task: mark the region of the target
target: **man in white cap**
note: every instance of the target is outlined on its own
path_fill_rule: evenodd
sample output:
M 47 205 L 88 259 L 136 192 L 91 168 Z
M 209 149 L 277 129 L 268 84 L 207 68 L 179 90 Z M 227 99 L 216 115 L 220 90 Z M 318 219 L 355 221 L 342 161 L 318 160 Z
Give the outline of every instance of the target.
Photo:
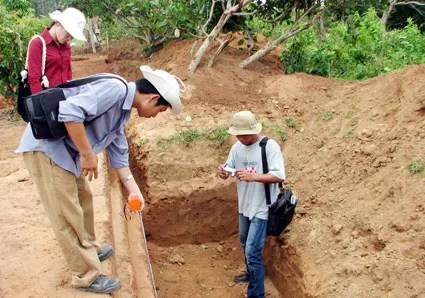
M 101 274 L 101 262 L 114 254 L 111 246 L 99 247 L 96 241 L 93 214 L 93 198 L 86 180 L 96 179 L 98 175 L 97 154 L 106 149 L 111 167 L 116 169 L 119 177 L 130 195 L 138 197 L 142 207 L 144 203 L 144 198 L 129 168 L 129 150 L 124 128 L 125 123 L 129 120 L 132 108 L 137 111 L 138 116 L 147 118 L 154 117 L 170 108 L 173 113 L 181 113 L 180 87 L 184 87 L 183 83 L 176 77 L 163 70 L 153 70 L 147 66 L 140 67 L 144 77 L 130 84 L 121 77 L 101 79 L 79 87 L 64 89 L 66 100 L 60 102 L 59 113 L 59 121 L 64 123 L 69 135 L 58 139 L 49 139 L 39 140 L 34 138 L 30 125 L 26 129 L 16 152 L 23 152 L 25 164 L 35 182 L 42 202 L 68 265 L 72 273 L 72 285 L 81 290 L 99 293 L 111 293 L 121 288 L 121 283 L 118 279 Z
M 29 44 L 27 56 L 26 66 L 28 73 L 28 81 L 32 95 L 44 89 L 64 83 L 72 79 L 71 58 L 71 48 L 69 42 L 73 38 L 84 41 L 86 40 L 83 34 L 83 30 L 86 24 L 86 20 L 82 12 L 70 6 L 62 12 L 56 11 L 49 14 L 50 17 L 54 22 L 40 34 L 32 38 Z
M 269 172 L 264 174 L 263 168 L 260 142 L 265 137 L 261 134 L 262 126 L 256 119 L 254 114 L 249 111 L 242 111 L 233 115 L 228 132 L 239 140 L 232 146 L 226 163 L 218 167 L 218 175 L 224 180 L 234 175 L 237 179 L 239 223 L 239 239 L 244 250 L 245 260 L 247 271 L 233 278 L 236 283 L 248 282 L 247 294 L 249 298 L 256 298 L 265 297 L 264 280 L 265 271 L 262 255 L 262 250 L 266 237 L 268 213 L 264 183 L 270 184 L 271 204 L 276 200 L 278 192 L 278 183 L 282 183 L 285 178 L 285 173 L 283 157 L 279 145 L 270 138 L 266 144 L 266 154 Z

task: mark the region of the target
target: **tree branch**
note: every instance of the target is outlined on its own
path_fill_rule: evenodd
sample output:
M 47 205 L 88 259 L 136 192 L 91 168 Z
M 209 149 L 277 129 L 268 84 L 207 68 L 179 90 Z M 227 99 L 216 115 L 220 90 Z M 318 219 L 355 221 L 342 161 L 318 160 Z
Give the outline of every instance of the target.
M 412 5 L 425 6 L 425 3 L 423 3 L 415 1 L 409 1 L 405 2 L 401 2 L 395 3 L 395 6 L 403 5 L 407 5 L 411 4 Z

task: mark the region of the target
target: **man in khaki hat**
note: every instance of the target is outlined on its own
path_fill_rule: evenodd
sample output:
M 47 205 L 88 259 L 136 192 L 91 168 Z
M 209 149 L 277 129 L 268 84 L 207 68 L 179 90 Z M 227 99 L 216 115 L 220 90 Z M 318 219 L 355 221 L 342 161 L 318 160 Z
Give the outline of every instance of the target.
M 26 129 L 16 152 L 23 152 L 24 162 L 37 187 L 44 208 L 50 221 L 63 254 L 72 274 L 72 286 L 84 291 L 99 293 L 111 293 L 121 288 L 121 283 L 118 279 L 101 274 L 101 263 L 113 254 L 111 245 L 100 247 L 96 241 L 93 214 L 93 198 L 86 177 L 89 181 L 98 176 L 97 154 L 106 150 L 111 167 L 116 169 L 117 173 L 130 196 L 137 195 L 143 208 L 144 198 L 129 168 L 129 150 L 124 128 L 125 124 L 130 118 L 131 110 L 135 109 L 139 117 L 151 118 L 168 109 L 176 113 L 182 110 L 180 98 L 180 86 L 184 87 L 183 83 L 176 77 L 162 70 L 155 70 L 143 65 L 141 69 L 144 77 L 134 82 L 128 82 L 119 76 L 107 74 L 113 78 L 103 78 L 82 86 L 64 89 L 66 100 L 60 102 L 58 121 L 63 122 L 69 135 L 61 138 L 37 140 L 33 135 L 30 124 Z
M 247 297 L 265 297 L 264 280 L 265 275 L 262 254 L 262 250 L 266 237 L 268 213 L 264 183 L 270 184 L 271 204 L 276 200 L 278 192 L 278 183 L 282 183 L 285 178 L 285 173 L 283 157 L 279 146 L 274 140 L 269 139 L 266 146 L 266 153 L 269 170 L 265 175 L 263 170 L 260 141 L 265 137 L 261 134 L 262 126 L 256 119 L 254 114 L 249 111 L 242 111 L 233 115 L 228 132 L 239 140 L 232 146 L 226 163 L 218 167 L 218 174 L 223 180 L 235 175 L 237 179 L 238 206 L 239 218 L 239 239 L 244 250 L 247 272 L 234 277 L 235 283 L 248 282 Z

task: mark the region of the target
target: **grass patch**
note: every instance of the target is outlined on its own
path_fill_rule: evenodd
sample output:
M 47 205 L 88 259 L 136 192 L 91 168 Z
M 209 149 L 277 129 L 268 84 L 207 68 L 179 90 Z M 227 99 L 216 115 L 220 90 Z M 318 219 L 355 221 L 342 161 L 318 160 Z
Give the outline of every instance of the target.
M 334 115 L 335 114 L 331 111 L 327 110 L 322 110 L 321 114 L 320 115 L 320 119 L 326 122 L 327 122 L 333 119 Z
M 296 129 L 295 128 L 297 127 L 296 120 L 294 118 L 290 117 L 291 118 L 287 118 L 285 119 L 287 127 L 290 128 Z
M 204 133 L 196 129 L 189 128 L 189 129 L 181 131 L 178 134 L 178 139 L 180 143 L 184 144 L 188 144 L 192 142 L 197 139 L 201 138 L 204 134 Z
M 204 131 L 201 131 L 190 127 L 184 130 L 182 130 L 171 136 L 167 138 L 161 138 L 157 139 L 157 145 L 164 148 L 167 148 L 171 146 L 171 144 L 179 144 L 188 145 L 198 140 L 203 139 L 208 141 L 211 145 L 215 147 L 219 147 L 225 143 L 229 137 L 226 127 L 220 127 Z
M 421 159 L 417 159 L 412 161 L 411 161 L 409 165 L 408 166 L 409 171 L 413 174 L 416 174 L 421 173 L 425 174 L 425 161 Z
M 214 147 L 219 147 L 225 143 L 229 137 L 229 135 L 227 131 L 227 127 L 221 126 L 216 128 L 215 128 L 208 133 L 207 132 L 206 137 Z
M 343 138 L 344 140 L 348 140 L 353 134 L 354 132 L 354 128 L 350 128 L 345 134 L 344 132 Z
M 287 134 L 285 128 L 281 127 L 282 128 L 277 128 L 276 131 L 277 134 L 280 138 L 282 142 L 285 142 L 287 139 Z
M 141 140 L 140 138 L 139 145 L 139 146 L 143 146 L 149 143 L 149 140 L 144 138 L 142 138 Z

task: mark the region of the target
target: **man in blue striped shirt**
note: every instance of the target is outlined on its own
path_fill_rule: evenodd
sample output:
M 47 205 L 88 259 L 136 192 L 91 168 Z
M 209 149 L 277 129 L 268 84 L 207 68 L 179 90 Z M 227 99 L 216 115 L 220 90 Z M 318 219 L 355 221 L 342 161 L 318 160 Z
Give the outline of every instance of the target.
M 111 167 L 116 169 L 117 173 L 130 195 L 136 195 L 144 206 L 144 198 L 129 168 L 129 149 L 123 126 L 129 120 L 132 108 L 136 109 L 139 117 L 154 117 L 170 108 L 173 113 L 181 113 L 180 88 L 185 86 L 180 79 L 162 70 L 153 70 L 148 66 L 140 66 L 144 77 L 134 82 L 127 82 L 122 77 L 101 79 L 82 86 L 64 89 L 66 100 L 60 102 L 59 113 L 59 121 L 64 123 L 69 136 L 56 139 L 35 139 L 28 124 L 16 152 L 22 152 L 26 166 L 37 187 L 43 205 L 54 231 L 68 265 L 72 272 L 72 285 L 81 290 L 99 293 L 111 293 L 121 288 L 121 283 L 118 279 L 101 274 L 101 262 L 113 254 L 112 246 L 99 247 L 95 236 L 93 212 L 93 199 L 86 178 L 90 181 L 98 176 L 97 154 L 106 149 Z

